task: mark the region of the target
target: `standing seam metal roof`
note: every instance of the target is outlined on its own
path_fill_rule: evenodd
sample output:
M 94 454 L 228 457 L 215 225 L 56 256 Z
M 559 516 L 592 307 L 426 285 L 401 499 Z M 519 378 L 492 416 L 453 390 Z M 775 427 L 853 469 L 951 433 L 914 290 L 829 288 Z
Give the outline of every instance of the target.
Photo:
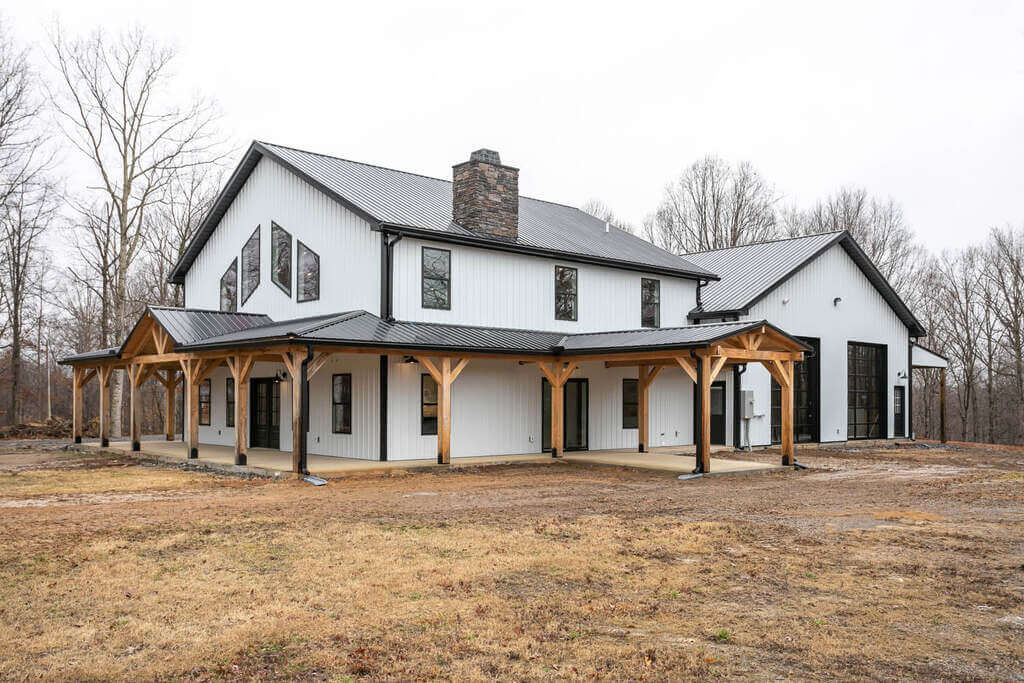
M 492 238 L 474 233 L 452 222 L 452 181 L 429 177 L 263 142 L 254 142 L 172 272 L 172 281 L 180 282 L 230 204 L 262 156 L 270 156 L 339 200 L 370 221 L 397 229 L 408 228 L 422 232 L 426 240 L 434 233 L 439 238 L 462 240 L 482 246 L 550 252 L 550 258 L 586 257 L 609 263 L 651 268 L 654 272 L 668 272 L 682 277 L 715 278 L 715 274 L 627 232 L 606 223 L 576 208 L 522 196 L 519 200 L 519 231 L 517 241 Z
M 209 310 L 151 306 L 146 309 L 166 331 L 177 345 L 189 344 L 218 335 L 237 332 L 271 323 L 272 319 L 263 314 L 224 312 Z

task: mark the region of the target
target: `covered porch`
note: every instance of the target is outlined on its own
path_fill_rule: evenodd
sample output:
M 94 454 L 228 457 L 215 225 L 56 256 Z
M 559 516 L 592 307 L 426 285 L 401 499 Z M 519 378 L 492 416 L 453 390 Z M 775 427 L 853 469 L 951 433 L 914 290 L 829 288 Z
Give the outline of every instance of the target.
M 110 376 L 115 369 L 124 369 L 128 379 L 131 451 L 142 451 L 138 390 L 150 378 L 164 386 L 167 405 L 166 441 L 170 447 L 175 438 L 173 420 L 176 387 L 184 387 L 184 453 L 194 460 L 209 452 L 219 459 L 229 456 L 233 465 L 250 465 L 250 458 L 272 458 L 273 469 L 280 469 L 281 451 L 262 452 L 249 448 L 249 380 L 255 363 L 275 363 L 284 368 L 290 396 L 281 395 L 281 404 L 290 404 L 291 427 L 290 472 L 309 473 L 314 459 L 321 471 L 364 467 L 341 458 L 309 455 L 310 380 L 339 354 L 379 359 L 379 461 L 388 462 L 388 375 L 391 357 L 419 366 L 436 387 L 436 460 L 425 461 L 431 465 L 452 465 L 452 389 L 468 365 L 499 358 L 531 368 L 550 385 L 550 454 L 499 455 L 505 463 L 511 458 L 622 458 L 622 453 L 564 452 L 565 387 L 582 364 L 602 364 L 606 368 L 636 368 L 637 447 L 632 456 L 651 452 L 651 385 L 661 372 L 681 372 L 696 388 L 692 461 L 676 446 L 673 453 L 652 453 L 647 464 L 655 463 L 654 455 L 672 457 L 661 466 L 678 469 L 683 461 L 695 474 L 730 469 L 730 464 L 711 457 L 711 387 L 725 366 L 761 363 L 782 388 L 782 466 L 793 466 L 794 363 L 802 360 L 807 346 L 765 321 L 720 323 L 602 333 L 575 334 L 386 321 L 363 311 L 278 322 L 261 315 L 149 307 L 120 348 L 87 353 L 62 360 L 74 368 L 74 439 L 81 441 L 83 391 L 96 378 L 100 395 L 100 440 L 109 445 Z M 201 385 L 218 368 L 225 368 L 233 387 L 233 449 L 200 442 Z M 491 410 L 501 410 L 502 380 L 493 376 L 486 391 L 495 402 Z M 411 460 L 397 461 L 393 467 L 409 467 Z

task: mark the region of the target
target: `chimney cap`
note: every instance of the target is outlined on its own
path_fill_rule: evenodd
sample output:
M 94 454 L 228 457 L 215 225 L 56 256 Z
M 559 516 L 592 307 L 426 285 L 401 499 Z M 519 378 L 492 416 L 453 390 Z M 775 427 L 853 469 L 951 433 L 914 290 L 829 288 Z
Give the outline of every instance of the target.
M 495 165 L 501 165 L 500 155 L 497 151 L 485 148 L 481 148 L 473 152 L 470 156 L 470 161 L 487 163 Z

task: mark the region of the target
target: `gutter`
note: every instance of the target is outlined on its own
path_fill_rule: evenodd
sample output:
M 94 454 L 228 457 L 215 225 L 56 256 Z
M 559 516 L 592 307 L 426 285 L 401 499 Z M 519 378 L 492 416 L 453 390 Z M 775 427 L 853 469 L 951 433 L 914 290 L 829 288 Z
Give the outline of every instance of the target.
M 306 344 L 306 354 L 300 366 L 300 421 L 299 425 L 300 431 L 299 469 L 302 474 L 309 475 L 307 463 L 308 434 L 309 426 L 309 398 L 308 375 L 308 366 L 314 354 L 312 345 Z

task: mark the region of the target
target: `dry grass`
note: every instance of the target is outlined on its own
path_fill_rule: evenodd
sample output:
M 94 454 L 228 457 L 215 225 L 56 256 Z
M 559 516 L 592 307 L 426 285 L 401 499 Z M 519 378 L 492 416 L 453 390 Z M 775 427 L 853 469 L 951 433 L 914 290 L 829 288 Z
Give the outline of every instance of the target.
M 1024 534 L 1023 482 L 999 469 L 894 481 L 852 461 L 850 477 L 835 472 L 731 478 L 682 483 L 664 476 L 608 469 L 524 467 L 448 475 L 342 481 L 317 489 L 295 482 L 240 482 L 204 475 L 137 467 L 51 473 L 13 490 L 0 485 L 0 497 L 110 491 L 177 490 L 190 498 L 10 509 L 0 515 L 0 602 L 0 678 L 332 678 L 673 679 L 699 677 L 1009 678 L 1023 666 L 1021 631 L 997 626 L 998 616 L 1022 613 Z

